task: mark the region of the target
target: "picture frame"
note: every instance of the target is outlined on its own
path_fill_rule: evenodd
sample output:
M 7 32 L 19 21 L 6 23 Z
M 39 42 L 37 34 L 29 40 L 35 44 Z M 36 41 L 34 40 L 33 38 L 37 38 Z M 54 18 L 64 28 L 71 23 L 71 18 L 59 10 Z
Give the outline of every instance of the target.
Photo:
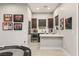
M 58 28 L 59 24 L 59 15 L 58 15 L 56 16 L 55 17 L 55 24 L 56 30 L 60 29 Z
M 68 17 L 70 18 L 66 18 L 65 21 L 65 29 L 72 29 L 72 17 Z
M 13 30 L 13 23 L 12 22 L 8 22 L 6 21 L 2 23 L 2 26 L 3 30 Z
M 14 30 L 22 30 L 22 23 L 14 23 Z
M 38 23 L 39 29 L 45 29 L 46 27 L 46 19 L 38 19 Z
M 65 22 L 64 24 L 65 19 L 63 18 L 61 18 L 60 21 L 60 30 L 64 30 L 64 29 L 65 25 L 64 27 Z
M 14 22 L 23 22 L 23 16 L 24 18 L 23 14 L 14 14 Z
M 4 21 L 12 21 L 12 14 L 4 14 Z

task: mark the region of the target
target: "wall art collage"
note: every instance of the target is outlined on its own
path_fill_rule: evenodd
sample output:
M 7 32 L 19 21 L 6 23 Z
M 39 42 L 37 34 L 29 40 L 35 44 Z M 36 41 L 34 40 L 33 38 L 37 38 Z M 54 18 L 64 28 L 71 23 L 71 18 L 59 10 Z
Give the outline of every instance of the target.
M 60 21 L 60 30 L 68 29 L 72 29 L 72 17 L 67 17 L 69 18 L 61 18 Z M 58 14 L 55 18 L 55 24 L 57 31 L 59 28 L 58 29 L 59 24 L 59 19 Z
M 4 23 L 3 21 L 2 26 L 3 30 L 22 30 L 22 26 L 23 18 L 23 14 L 13 14 L 15 15 L 9 14 L 5 14 L 3 15 Z

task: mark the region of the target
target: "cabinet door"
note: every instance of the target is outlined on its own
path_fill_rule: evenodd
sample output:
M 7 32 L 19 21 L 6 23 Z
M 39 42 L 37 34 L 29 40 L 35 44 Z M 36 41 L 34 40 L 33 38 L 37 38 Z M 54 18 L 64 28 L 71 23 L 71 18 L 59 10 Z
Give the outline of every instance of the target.
M 53 18 L 48 18 L 48 28 L 53 28 Z
M 32 18 L 32 28 L 37 28 L 37 19 L 36 18 Z

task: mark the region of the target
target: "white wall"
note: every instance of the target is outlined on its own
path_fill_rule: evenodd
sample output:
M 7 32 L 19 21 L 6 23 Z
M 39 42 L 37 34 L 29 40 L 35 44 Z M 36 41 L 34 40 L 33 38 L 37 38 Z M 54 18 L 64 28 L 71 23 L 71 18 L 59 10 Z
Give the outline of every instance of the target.
M 79 2 L 78 4 L 78 35 L 79 33 Z M 79 34 L 78 36 L 78 57 L 79 55 Z
M 28 18 L 28 21 L 30 21 L 31 23 L 32 13 L 30 8 L 27 8 L 27 12 L 28 16 L 27 14 Z M 31 40 L 31 36 L 32 35 L 28 34 L 28 45 Z M 29 27 L 28 29 L 29 32 Z M 27 25 L 29 26 L 29 24 Z M 29 23 L 30 22 L 28 22 L 28 23 Z M 31 25 L 31 24 L 30 23 L 30 25 Z
M 28 18 L 28 20 L 31 21 L 32 16 L 32 12 L 30 8 L 29 7 L 28 5 L 27 12 L 28 16 L 27 14 Z
M 31 9 L 28 9 L 26 4 L 0 4 L 0 46 L 11 45 L 26 45 L 27 47 L 28 41 L 28 20 L 31 18 L 29 16 L 31 15 L 27 13 L 30 13 L 28 11 Z M 23 30 L 21 31 L 13 31 L 15 30 L 9 31 L 3 31 L 2 29 L 3 15 L 4 14 L 23 14 L 24 16 L 24 22 L 22 23 L 23 25 Z M 26 41 L 26 43 L 23 42 Z
M 46 32 L 49 32 L 48 31 L 48 18 L 53 18 L 53 15 L 50 13 L 34 13 L 32 16 L 32 18 L 37 18 L 37 26 L 38 32 L 41 32 L 42 33 L 44 31 L 45 32 L 44 30 L 45 30 L 45 29 L 42 31 L 42 30 L 43 29 L 39 29 L 38 24 L 38 20 L 41 19 L 46 19 L 46 28 Z
M 78 23 L 77 16 L 77 7 L 78 9 L 77 4 L 70 3 L 68 4 L 69 3 L 65 3 L 63 4 L 55 10 L 54 15 L 53 13 L 53 17 L 57 16 L 55 15 L 59 15 L 59 18 L 60 20 L 63 16 L 65 18 L 72 17 L 72 30 L 60 30 L 56 33 L 63 34 L 64 35 L 63 46 L 66 51 L 71 55 L 77 55 L 77 21 Z

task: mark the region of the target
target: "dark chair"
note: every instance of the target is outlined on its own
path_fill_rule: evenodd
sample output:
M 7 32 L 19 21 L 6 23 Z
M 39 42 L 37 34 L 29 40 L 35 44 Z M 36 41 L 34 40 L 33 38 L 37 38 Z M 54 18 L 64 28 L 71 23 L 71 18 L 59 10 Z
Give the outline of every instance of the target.
M 2 52 L 1 54 L 0 52 L 0 56 L 12 56 L 14 54 L 11 52 Z
M 2 47 L 0 48 L 0 56 L 13 56 L 13 52 L 10 51 L 7 51 L 8 49 L 20 49 L 25 52 L 24 53 L 23 56 L 31 56 L 31 51 L 30 48 L 27 47 L 24 47 L 24 46 L 5 46 L 5 47 Z M 5 51 L 5 52 L 1 52 L 1 51 Z M 5 50 L 6 50 L 6 51 Z M 19 55 L 18 55 L 19 56 Z

